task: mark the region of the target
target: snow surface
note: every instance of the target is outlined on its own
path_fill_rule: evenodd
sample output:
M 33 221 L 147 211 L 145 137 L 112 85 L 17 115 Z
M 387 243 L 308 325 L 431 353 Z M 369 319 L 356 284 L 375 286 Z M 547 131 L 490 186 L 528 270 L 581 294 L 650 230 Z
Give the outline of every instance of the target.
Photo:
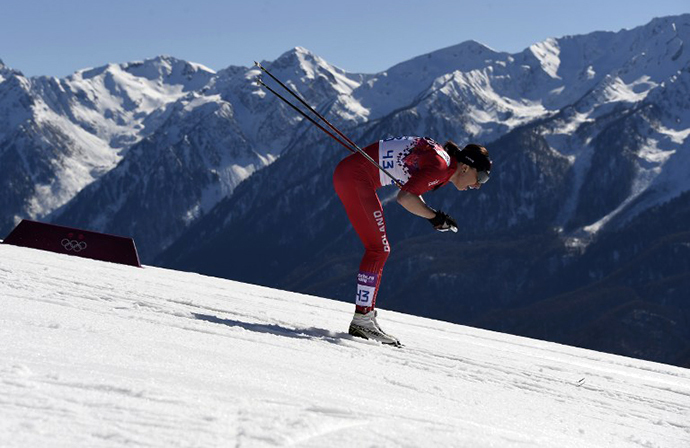
M 323 446 L 590 447 L 690 447 L 690 370 L 460 326 L 387 311 L 380 311 L 382 327 L 401 338 L 407 347 L 398 349 L 349 337 L 345 332 L 354 306 L 340 302 L 187 273 L 149 267 L 135 268 L 0 244 L 0 296 L 4 304 L 0 322 L 0 447 L 103 446 L 238 446 Z

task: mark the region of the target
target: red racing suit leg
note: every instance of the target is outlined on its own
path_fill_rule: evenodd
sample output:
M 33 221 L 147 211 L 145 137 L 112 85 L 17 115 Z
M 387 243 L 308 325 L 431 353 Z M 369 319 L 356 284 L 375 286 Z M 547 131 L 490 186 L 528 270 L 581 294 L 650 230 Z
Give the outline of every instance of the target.
M 377 194 L 376 190 L 380 185 L 377 168 L 359 154 L 354 154 L 342 160 L 335 169 L 333 179 L 335 190 L 344 206 L 349 219 L 365 248 L 365 252 L 360 264 L 357 280 L 356 312 L 366 313 L 374 309 L 382 272 L 385 263 L 390 254 L 390 247 L 387 236 L 382 206 Z M 371 150 L 374 145 L 364 150 Z

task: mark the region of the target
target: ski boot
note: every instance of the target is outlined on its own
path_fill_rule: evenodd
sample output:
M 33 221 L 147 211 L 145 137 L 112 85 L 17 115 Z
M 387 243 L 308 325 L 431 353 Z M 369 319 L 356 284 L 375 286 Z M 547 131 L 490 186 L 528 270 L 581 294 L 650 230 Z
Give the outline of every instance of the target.
M 376 320 L 377 310 L 373 310 L 365 314 L 356 312 L 350 324 L 349 331 L 349 335 L 377 341 L 387 345 L 392 345 L 398 347 L 403 346 L 397 338 L 384 332 L 378 324 Z

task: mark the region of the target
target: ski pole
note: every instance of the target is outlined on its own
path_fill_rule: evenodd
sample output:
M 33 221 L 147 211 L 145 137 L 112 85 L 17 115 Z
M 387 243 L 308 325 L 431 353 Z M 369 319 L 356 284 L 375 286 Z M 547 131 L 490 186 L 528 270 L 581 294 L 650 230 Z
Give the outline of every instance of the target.
M 256 81 L 258 85 L 263 86 L 291 107 L 305 118 L 309 120 L 313 124 L 323 131 L 331 137 L 350 151 L 354 153 L 356 152 L 354 149 L 334 135 L 317 122 L 311 117 L 306 114 L 301 110 L 291 103 L 285 98 L 270 87 L 265 84 L 259 76 Z
M 370 156 L 332 124 L 316 111 L 304 100 L 295 92 L 279 80 L 258 62 L 254 62 L 256 66 L 266 73 L 292 95 L 300 101 L 304 105 L 315 115 L 348 142 L 352 146 L 347 146 L 344 142 L 336 137 L 330 132 L 285 98 L 266 85 L 259 77 L 257 83 L 265 87 L 271 92 L 311 122 L 348 149 L 353 152 L 357 152 L 363 156 L 391 179 L 398 188 L 402 189 L 402 183 L 386 170 L 382 167 Z
M 314 114 L 320 119 L 324 122 L 332 129 L 343 138 L 351 145 L 356 148 L 359 148 L 355 143 L 346 136 L 325 118 L 308 104 L 305 100 L 281 81 L 277 78 L 258 62 L 255 61 L 255 65 L 268 75 L 282 87 L 298 100 Z

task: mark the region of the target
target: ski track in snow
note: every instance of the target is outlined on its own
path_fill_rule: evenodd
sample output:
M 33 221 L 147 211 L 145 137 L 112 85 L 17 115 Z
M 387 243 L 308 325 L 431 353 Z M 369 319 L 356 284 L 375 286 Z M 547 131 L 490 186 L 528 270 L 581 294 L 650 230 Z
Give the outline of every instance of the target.
M 573 447 L 690 447 L 690 370 L 471 328 L 382 310 L 379 317 L 383 328 L 401 338 L 406 347 L 397 349 L 354 338 L 346 333 L 353 306 L 345 303 L 198 275 L 149 267 L 140 269 L 0 244 L 0 296 L 4 304 L 0 324 L 0 446 L 166 446 L 194 447 L 351 446 Z

